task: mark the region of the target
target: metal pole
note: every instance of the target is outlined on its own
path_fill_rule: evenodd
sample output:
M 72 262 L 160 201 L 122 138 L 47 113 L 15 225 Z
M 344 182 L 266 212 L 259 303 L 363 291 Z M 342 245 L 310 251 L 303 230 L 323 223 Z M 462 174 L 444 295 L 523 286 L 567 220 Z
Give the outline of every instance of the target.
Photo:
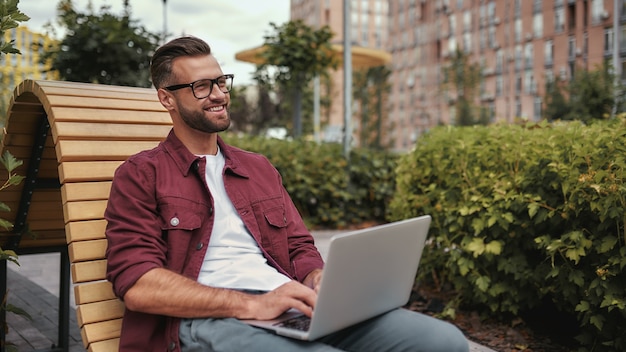
M 321 143 L 320 134 L 320 78 L 317 74 L 314 79 L 314 104 L 313 108 L 314 122 L 314 138 L 316 143 Z
M 350 156 L 350 147 L 352 131 L 351 123 L 352 83 L 352 72 L 351 49 L 351 35 L 350 30 L 351 26 L 350 19 L 350 0 L 344 0 L 343 5 L 343 37 L 344 47 L 343 58 L 344 80 L 344 143 L 343 147 L 344 157 L 349 160 Z
M 613 106 L 612 115 L 615 116 L 617 112 L 618 98 L 619 94 L 618 90 L 620 85 L 621 77 L 620 47 L 620 31 L 619 20 L 621 16 L 619 5 L 623 1 L 615 0 L 613 2 L 614 6 L 613 13 L 613 34 L 614 38 L 613 49 L 613 71 L 615 76 L 614 79 L 614 102 Z
M 314 79 L 314 104 L 313 108 L 314 122 L 314 139 L 317 144 L 321 143 L 320 132 L 320 84 L 320 78 L 317 74 Z M 320 8 L 319 8 L 321 0 L 315 1 L 315 10 L 316 14 L 315 17 L 316 25 L 316 29 L 319 29 L 321 25 L 320 14 Z
M 167 32 L 167 0 L 163 0 L 163 35 L 162 40 L 163 44 L 165 43 L 168 35 Z
M 4 298 L 7 293 L 7 260 L 0 260 L 0 303 L 2 303 Z M 6 322 L 6 312 L 4 309 L 0 309 L 0 352 L 4 352 L 6 350 L 5 346 L 6 338 L 5 326 Z

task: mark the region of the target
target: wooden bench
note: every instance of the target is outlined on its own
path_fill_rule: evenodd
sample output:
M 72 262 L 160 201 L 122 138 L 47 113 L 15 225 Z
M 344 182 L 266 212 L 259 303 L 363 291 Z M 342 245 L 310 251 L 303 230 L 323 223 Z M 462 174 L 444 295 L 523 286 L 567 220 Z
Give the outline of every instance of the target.
M 74 289 L 77 317 L 84 345 L 89 351 L 117 351 L 124 307 L 122 302 L 113 295 L 110 283 L 105 280 L 106 258 L 105 221 L 103 217 L 114 171 L 129 156 L 139 151 L 152 148 L 165 138 L 171 127 L 170 116 L 159 102 L 154 89 L 125 87 L 55 81 L 40 81 L 26 80 L 16 87 L 11 101 L 2 144 L 2 153 L 7 150 L 24 163 L 16 172 L 27 177 L 21 185 L 0 192 L 0 200 L 10 206 L 11 212 L 0 215 L 15 224 L 13 231 L 0 233 L 0 245 L 5 249 L 15 249 L 18 253 L 41 252 L 59 246 L 67 247 Z M 23 233 L 26 228 L 33 233 L 35 238 Z

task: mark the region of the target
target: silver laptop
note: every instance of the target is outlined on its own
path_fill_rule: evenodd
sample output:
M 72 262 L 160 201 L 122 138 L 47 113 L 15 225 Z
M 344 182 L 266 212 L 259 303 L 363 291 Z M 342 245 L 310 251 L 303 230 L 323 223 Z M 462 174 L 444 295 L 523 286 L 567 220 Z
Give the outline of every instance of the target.
M 331 238 L 324 271 L 313 316 L 310 320 L 299 311 L 291 310 L 274 320 L 243 320 L 248 324 L 271 330 L 280 335 L 303 340 L 313 340 L 361 322 L 404 305 L 408 302 L 415 280 L 417 270 L 424 246 L 431 220 L 429 215 L 336 235 Z

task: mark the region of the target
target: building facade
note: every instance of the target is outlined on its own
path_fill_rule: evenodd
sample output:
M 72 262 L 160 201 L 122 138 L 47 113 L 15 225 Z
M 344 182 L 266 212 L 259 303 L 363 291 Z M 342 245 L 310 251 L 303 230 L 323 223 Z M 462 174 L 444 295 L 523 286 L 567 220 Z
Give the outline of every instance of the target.
M 2 113 L 0 116 L 4 121 L 4 116 L 8 107 L 9 100 L 15 87 L 21 82 L 26 79 L 58 79 L 59 76 L 57 72 L 48 72 L 50 65 L 40 63 L 40 58 L 44 51 L 55 43 L 48 36 L 38 33 L 33 32 L 26 27 L 20 25 L 20 27 L 9 30 L 4 33 L 3 41 L 6 42 L 14 41 L 13 46 L 21 52 L 20 56 L 15 54 L 3 55 L 0 61 L 0 81 L 1 79 L 0 105 Z
M 397 151 L 410 149 L 420 135 L 437 124 L 456 124 L 454 95 L 442 89 L 443 69 L 457 49 L 468 55 L 472 63 L 479 64 L 482 69 L 482 78 L 476 103 L 487 110 L 492 122 L 502 121 L 511 122 L 517 119 L 536 121 L 541 119 L 546 81 L 558 79 L 566 81 L 572 78 L 577 68 L 592 70 L 606 61 L 611 61 L 616 48 L 626 49 L 625 36 L 624 0 L 583 0 L 390 0 L 389 50 L 392 54 L 392 78 L 393 90 L 390 103 L 391 119 L 394 126 L 393 137 Z M 619 62 L 616 73 L 623 72 L 624 57 L 618 49 Z M 617 15 L 614 10 L 616 4 L 618 9 Z M 616 41 L 616 32 L 621 39 Z

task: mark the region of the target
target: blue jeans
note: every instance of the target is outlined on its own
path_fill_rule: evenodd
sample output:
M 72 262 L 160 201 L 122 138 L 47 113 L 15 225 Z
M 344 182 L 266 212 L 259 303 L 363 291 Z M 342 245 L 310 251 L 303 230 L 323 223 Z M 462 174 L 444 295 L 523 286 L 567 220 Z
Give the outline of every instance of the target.
M 403 309 L 398 309 L 311 342 L 301 341 L 279 336 L 265 330 L 247 325 L 235 319 L 183 319 L 180 328 L 180 339 L 183 352 L 197 351 L 232 352 L 249 351 L 285 352 L 302 351 L 369 351 L 374 352 L 393 351 L 468 352 L 469 348 L 468 343 L 461 331 L 452 324 L 418 313 Z

